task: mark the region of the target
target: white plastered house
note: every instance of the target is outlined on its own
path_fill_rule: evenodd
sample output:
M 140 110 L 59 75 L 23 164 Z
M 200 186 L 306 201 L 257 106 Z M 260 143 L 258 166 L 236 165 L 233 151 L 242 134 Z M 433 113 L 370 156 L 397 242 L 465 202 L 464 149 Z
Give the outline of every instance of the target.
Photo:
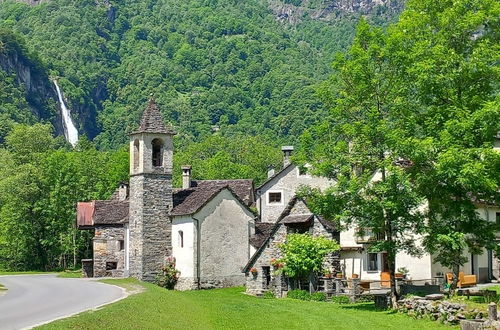
M 172 255 L 176 260 L 176 267 L 181 273 L 175 289 L 184 290 L 239 286 L 245 284 L 245 277 L 241 270 L 252 254 L 249 238 L 254 234 L 254 220 L 256 216 L 249 207 L 253 202 L 253 184 L 251 180 L 209 180 L 193 181 L 189 180 L 190 168 L 183 166 L 184 178 L 184 188 L 174 192 L 174 207 L 170 215 L 172 223 Z
M 288 161 L 294 147 L 283 147 L 284 157 L 284 168 L 280 171 L 269 176 L 268 180 L 256 189 L 256 205 L 261 216 L 261 222 L 256 222 L 256 232 L 260 231 L 261 225 L 265 231 L 266 223 L 274 223 L 289 202 L 295 195 L 296 190 L 303 184 L 323 190 L 336 183 L 326 178 L 313 176 L 309 174 L 300 172 L 298 167 Z M 367 230 L 364 237 L 359 237 L 356 233 L 356 228 L 352 227 L 340 233 L 340 262 L 342 271 L 348 279 L 355 273 L 362 279 L 367 280 L 380 281 L 382 272 L 388 270 L 385 260 L 386 256 L 385 252 L 373 253 L 369 252 L 370 243 L 375 239 Z M 405 267 L 409 271 L 408 276 L 414 280 L 430 280 L 436 278 L 442 278 L 444 274 L 451 271 L 434 262 L 433 256 L 426 254 L 419 258 L 401 252 L 396 255 L 396 268 Z M 467 254 L 468 262 L 460 269 L 466 274 L 473 274 L 477 275 L 478 282 L 486 282 L 499 278 L 499 259 L 490 251 L 483 250 L 483 254 L 477 255 Z M 500 222 L 500 210 L 498 206 L 476 203 L 478 212 L 484 219 Z M 373 181 L 378 180 L 379 173 L 374 173 Z M 421 238 L 416 236 L 417 245 Z

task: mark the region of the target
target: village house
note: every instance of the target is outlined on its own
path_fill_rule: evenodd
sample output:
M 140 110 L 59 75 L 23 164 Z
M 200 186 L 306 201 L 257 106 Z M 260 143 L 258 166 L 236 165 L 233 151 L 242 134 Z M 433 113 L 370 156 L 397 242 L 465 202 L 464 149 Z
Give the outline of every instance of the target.
M 250 237 L 254 232 L 255 215 L 250 208 L 254 203 L 253 180 L 191 180 L 191 167 L 183 166 L 183 189 L 172 189 L 173 130 L 165 126 L 160 112 L 155 102 L 151 100 L 143 114 L 138 130 L 130 134 L 130 183 L 122 183 L 110 200 L 102 201 L 79 202 L 77 208 L 77 223 L 79 229 L 94 230 L 93 259 L 83 261 L 83 266 L 89 276 L 99 277 L 103 276 L 132 277 L 147 281 L 154 281 L 168 257 L 173 256 L 176 260 L 180 276 L 177 289 L 209 288 L 244 285 L 245 277 L 241 270 L 251 256 Z
M 302 169 L 290 162 L 293 147 L 282 147 L 284 154 L 284 168 L 276 173 L 271 172 L 267 181 L 256 189 L 256 204 L 262 219 L 255 224 L 255 233 L 250 242 L 257 250 L 245 268 L 247 280 L 247 292 L 251 294 L 259 294 L 272 289 L 279 297 L 289 288 L 281 276 L 273 272 L 272 260 L 281 258 L 278 245 L 286 240 L 286 233 L 295 232 L 293 226 L 295 221 L 302 221 L 302 231 L 335 239 L 340 243 L 340 253 L 333 258 L 328 258 L 324 269 L 348 279 L 355 277 L 367 282 L 378 282 L 378 285 L 388 286 L 388 273 L 387 256 L 385 252 L 370 252 L 369 248 L 378 238 L 365 228 L 361 236 L 359 228 L 352 227 L 339 232 L 327 221 L 309 211 L 303 200 L 297 199 L 296 190 L 303 185 L 324 189 L 336 183 L 332 180 L 311 175 Z M 432 255 L 426 254 L 420 257 L 411 256 L 403 252 L 399 252 L 396 257 L 396 269 L 403 268 L 408 269 L 408 278 L 421 283 L 440 282 L 445 281 L 445 274 L 452 271 L 435 262 Z M 483 250 L 481 255 L 466 255 L 468 262 L 460 269 L 466 274 L 476 275 L 476 282 L 481 283 L 488 282 L 499 278 L 499 259 L 490 251 Z M 485 205 L 477 200 L 477 211 L 486 220 L 500 222 L 500 209 L 494 205 Z M 302 217 L 290 217 L 295 211 L 294 206 L 297 202 L 302 206 Z M 374 173 L 372 181 L 379 180 L 380 173 Z M 500 143 L 498 137 L 494 149 L 498 149 Z M 414 236 L 415 241 L 420 241 L 421 237 Z M 253 267 L 257 275 L 250 272 Z
M 165 126 L 160 112 L 154 101 L 150 101 L 144 112 L 138 129 L 130 134 L 130 182 L 122 182 L 108 201 L 79 202 L 77 208 L 78 229 L 93 230 L 93 259 L 81 261 L 88 276 L 100 277 L 105 276 L 126 277 L 130 276 L 147 281 L 154 281 L 168 257 L 174 257 L 180 274 L 176 288 L 181 290 L 235 286 L 246 284 L 248 293 L 259 294 L 272 289 L 279 297 L 291 287 L 284 277 L 275 274 L 273 260 L 281 257 L 279 244 L 285 242 L 287 233 L 309 233 L 315 236 L 324 236 L 340 243 L 340 252 L 330 254 L 325 262 L 325 270 L 335 275 L 339 273 L 345 278 L 357 277 L 366 281 L 381 281 L 387 271 L 386 253 L 382 252 L 374 253 L 368 249 L 376 239 L 367 228 L 361 236 L 357 227 L 341 230 L 310 210 L 305 201 L 296 196 L 297 189 L 304 184 L 324 190 L 336 182 L 307 172 L 308 166 L 298 167 L 289 161 L 294 147 L 283 147 L 284 159 L 283 167 L 279 172 L 270 171 L 267 180 L 254 191 L 252 180 L 191 180 L 191 166 L 182 166 L 182 188 L 172 188 L 173 130 Z M 419 258 L 398 252 L 395 268 L 406 267 L 410 279 L 427 281 L 442 278 L 449 270 L 436 263 L 431 255 L 425 254 Z M 474 274 L 480 283 L 499 278 L 499 260 L 490 250 L 478 255 L 468 255 L 468 261 L 461 269 L 466 274 Z M 490 221 L 500 221 L 500 209 L 495 205 L 488 205 L 476 200 L 479 214 Z M 258 214 L 254 214 L 252 207 L 257 208 Z M 498 137 L 494 148 L 499 147 Z M 372 180 L 378 180 L 376 172 Z M 315 285 L 312 281 L 303 285 Z
M 257 249 L 243 270 L 246 274 L 246 290 L 248 294 L 259 295 L 266 291 L 272 291 L 276 297 L 281 297 L 290 289 L 298 288 L 309 289 L 311 285 L 316 287 L 315 278 L 311 277 L 306 281 L 302 283 L 297 283 L 289 282 L 283 275 L 278 272 L 277 265 L 272 263 L 282 257 L 281 251 L 279 245 L 285 243 L 287 235 L 291 233 L 308 233 L 314 237 L 322 236 L 338 242 L 340 233 L 338 229 L 330 222 L 317 215 L 312 213 L 303 199 L 296 197 L 292 197 L 274 223 L 257 223 L 255 227 L 259 228 L 251 239 L 251 244 Z M 324 264 L 324 269 L 333 274 L 340 272 L 339 256 L 338 252 L 333 252 L 326 256 Z

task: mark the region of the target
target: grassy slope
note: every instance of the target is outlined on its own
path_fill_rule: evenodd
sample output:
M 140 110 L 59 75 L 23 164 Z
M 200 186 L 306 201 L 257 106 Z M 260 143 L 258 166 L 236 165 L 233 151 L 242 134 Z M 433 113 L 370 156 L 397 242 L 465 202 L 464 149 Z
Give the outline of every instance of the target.
M 183 292 L 168 291 L 150 284 L 140 284 L 146 288 L 145 292 L 138 294 L 94 312 L 86 312 L 74 317 L 54 322 L 40 328 L 45 329 L 153 329 L 259 329 L 267 328 L 280 329 L 420 329 L 451 328 L 429 321 L 415 320 L 403 315 L 385 311 L 375 311 L 371 304 L 337 305 L 331 303 L 307 302 L 288 299 L 261 299 L 244 295 L 241 288 Z M 138 285 L 132 279 L 124 280 L 107 280 L 104 282 L 128 287 Z

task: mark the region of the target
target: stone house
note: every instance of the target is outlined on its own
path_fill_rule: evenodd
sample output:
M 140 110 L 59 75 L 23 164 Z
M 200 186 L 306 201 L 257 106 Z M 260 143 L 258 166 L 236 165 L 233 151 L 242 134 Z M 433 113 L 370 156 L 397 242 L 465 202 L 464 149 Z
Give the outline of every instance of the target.
M 273 170 L 269 171 L 268 178 L 263 184 L 256 188 L 256 205 L 262 222 L 267 223 L 274 223 L 283 211 L 290 201 L 295 195 L 296 191 L 300 186 L 305 185 L 316 188 L 325 189 L 336 182 L 322 177 L 311 176 L 307 171 L 300 168 L 291 162 L 290 158 L 293 151 L 293 146 L 282 146 L 283 156 L 283 168 L 277 172 Z
M 126 277 L 130 276 L 147 281 L 154 281 L 168 257 L 175 256 L 180 274 L 178 289 L 185 289 L 232 286 L 245 284 L 245 277 L 241 270 L 252 253 L 249 238 L 254 232 L 254 215 L 250 208 L 254 203 L 254 190 L 252 180 L 190 180 L 191 170 L 189 166 L 183 166 L 183 189 L 172 189 L 173 130 L 164 126 L 160 111 L 154 101 L 150 101 L 143 114 L 139 129 L 130 134 L 130 183 L 122 183 L 110 200 L 102 201 L 80 202 L 77 206 L 77 224 L 79 229 L 94 231 L 92 264 L 88 273 L 96 277 L 105 276 Z
M 282 256 L 279 245 L 285 242 L 288 234 L 293 233 L 308 233 L 314 237 L 322 236 L 334 240 L 339 241 L 339 232 L 331 222 L 327 221 L 321 217 L 312 213 L 307 206 L 304 200 L 293 196 L 277 219 L 275 223 L 256 223 L 256 232 L 251 238 L 250 242 L 257 249 L 248 262 L 243 270 L 246 276 L 246 292 L 255 295 L 259 295 L 266 291 L 272 291 L 277 298 L 286 295 L 287 290 L 295 288 L 296 283 L 291 282 L 283 275 L 276 272 L 277 269 L 272 265 L 272 260 L 281 258 Z M 330 272 L 335 273 L 340 271 L 339 256 L 338 252 L 333 252 L 325 258 L 324 268 Z M 311 277 L 309 282 L 303 284 L 302 288 L 314 285 L 314 277 Z M 251 272 L 252 269 L 256 269 L 256 273 Z
M 290 200 L 294 198 L 296 190 L 302 185 L 306 185 L 324 189 L 336 183 L 332 180 L 314 176 L 302 171 L 289 160 L 294 147 L 283 147 L 284 155 L 284 166 L 281 171 L 271 174 L 266 182 L 256 189 L 256 204 L 261 216 L 261 222 L 257 222 L 255 226 L 255 235 L 251 242 L 255 244 L 259 237 L 267 237 L 274 228 L 272 224 L 278 222 L 281 215 L 285 210 Z M 338 238 L 341 247 L 338 270 L 347 278 L 351 278 L 355 273 L 361 280 L 376 281 L 381 281 L 381 273 L 388 270 L 385 252 L 373 253 L 369 251 L 370 245 L 378 239 L 365 228 L 363 237 L 359 235 L 358 228 L 350 228 L 340 231 Z M 434 261 L 433 255 L 425 254 L 419 258 L 401 252 L 396 255 L 396 268 L 404 267 L 409 270 L 409 277 L 415 280 L 427 281 L 432 280 L 442 280 L 443 274 L 451 271 Z M 467 255 L 468 261 L 462 268 L 465 274 L 476 274 L 479 282 L 486 282 L 490 279 L 499 279 L 499 259 L 493 255 L 492 251 L 485 251 L 479 255 Z M 477 211 L 483 218 L 500 223 L 500 209 L 494 205 L 484 205 L 477 201 Z M 255 282 L 249 281 L 247 276 L 247 282 L 250 286 L 249 291 L 256 293 Z M 375 172 L 372 181 L 379 180 L 380 173 Z M 421 240 L 421 237 L 413 237 L 417 242 Z M 256 244 L 258 249 L 260 244 Z M 255 264 L 260 267 L 259 263 Z

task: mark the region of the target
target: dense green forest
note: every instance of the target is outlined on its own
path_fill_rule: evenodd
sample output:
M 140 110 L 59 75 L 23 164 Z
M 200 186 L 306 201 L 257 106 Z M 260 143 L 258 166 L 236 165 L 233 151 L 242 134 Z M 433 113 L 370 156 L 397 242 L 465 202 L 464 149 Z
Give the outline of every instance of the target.
M 258 135 L 289 143 L 295 141 L 302 131 L 324 115 L 324 108 L 315 96 L 315 86 L 331 72 L 330 65 L 335 53 L 346 48 L 353 36 L 356 23 L 361 13 L 350 13 L 327 20 L 312 19 L 303 13 L 300 21 L 293 24 L 278 21 L 266 1 L 238 1 L 234 0 L 180 1 L 171 0 L 153 1 L 85 1 L 55 0 L 35 6 L 9 1 L 0 4 L 0 28 L 10 30 L 25 40 L 30 50 L 38 55 L 51 78 L 58 78 L 82 132 L 96 141 L 99 149 L 112 149 L 122 146 L 126 139 L 125 134 L 134 128 L 149 94 L 154 93 L 166 119 L 178 128 L 181 138 L 187 141 L 198 141 L 210 135 L 216 127 L 222 135 L 231 136 L 235 134 Z M 386 22 L 395 15 L 395 11 L 381 10 L 377 8 L 370 17 L 379 23 Z M 307 7 L 319 6 L 319 2 L 309 1 Z

